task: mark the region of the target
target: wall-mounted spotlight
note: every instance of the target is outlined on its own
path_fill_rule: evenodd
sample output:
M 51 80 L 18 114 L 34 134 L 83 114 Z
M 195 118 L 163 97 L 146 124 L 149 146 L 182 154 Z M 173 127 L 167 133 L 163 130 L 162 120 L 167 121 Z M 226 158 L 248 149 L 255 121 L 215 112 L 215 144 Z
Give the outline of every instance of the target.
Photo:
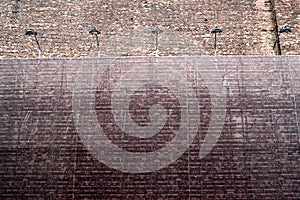
M 216 43 L 217 37 L 217 33 L 221 33 L 223 30 L 220 28 L 216 26 L 216 27 L 213 28 L 211 32 L 212 33 L 214 34 L 214 53 L 216 57 L 217 51 L 217 47 Z
M 273 55 L 275 55 L 275 52 L 276 44 L 278 45 L 278 49 L 279 55 L 281 55 L 281 51 L 279 43 L 279 38 L 281 33 L 287 33 L 292 32 L 291 28 L 289 26 L 285 25 L 280 29 L 279 33 L 277 33 L 276 39 L 273 46 Z
M 100 57 L 100 48 L 98 36 L 101 32 L 99 30 L 98 31 L 96 27 L 95 27 L 89 31 L 89 34 L 94 35 L 95 35 L 97 44 L 98 60 Z
M 34 35 L 36 43 L 37 43 L 38 49 L 39 58 L 41 58 L 41 55 L 42 51 L 39 43 L 37 37 L 37 32 L 32 29 L 28 29 L 27 31 L 26 29 L 25 35 L 30 35 L 28 36 Z
M 157 27 L 155 27 L 152 31 L 153 34 L 155 34 L 156 40 L 156 44 L 155 53 L 157 57 L 158 55 L 158 34 L 163 32 L 163 30 L 162 30 Z
M 290 27 L 286 25 L 285 25 L 280 29 L 280 33 L 287 33 L 292 32 Z

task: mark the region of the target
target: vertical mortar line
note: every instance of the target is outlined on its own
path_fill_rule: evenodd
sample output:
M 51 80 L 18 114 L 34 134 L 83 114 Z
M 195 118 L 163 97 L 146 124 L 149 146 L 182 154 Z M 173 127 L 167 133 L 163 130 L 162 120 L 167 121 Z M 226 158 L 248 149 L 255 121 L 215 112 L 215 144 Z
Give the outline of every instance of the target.
M 24 78 L 23 81 L 24 79 L 24 83 L 22 84 L 23 94 L 22 115 L 23 117 L 24 112 L 24 108 L 27 102 L 26 101 L 26 93 L 25 89 L 26 90 L 27 74 L 26 66 L 22 69 Z M 20 127 L 18 128 L 20 128 L 19 132 L 19 136 L 23 133 L 23 127 L 25 123 L 25 121 L 27 117 L 27 113 L 28 114 L 27 112 L 21 121 Z M 19 137 L 19 141 L 17 142 L 21 143 L 20 141 L 20 137 Z M 21 145 L 22 147 L 22 144 Z
M 80 136 L 76 135 L 79 133 L 76 134 L 76 130 L 74 135 L 75 137 L 75 146 L 74 155 L 75 153 L 74 158 L 74 162 L 73 175 L 72 182 L 73 180 L 72 185 L 72 199 L 75 200 L 75 191 L 76 177 L 77 161 L 78 145 L 78 137 Z
M 75 189 L 76 175 L 77 161 L 78 145 L 78 137 L 75 133 L 75 153 L 74 158 L 75 156 L 74 161 L 74 165 L 73 180 L 73 184 L 72 188 L 73 190 L 72 195 L 72 199 L 74 200 L 75 198 Z
M 64 70 L 65 66 L 63 64 L 62 67 L 61 79 L 60 84 L 60 93 L 59 91 L 60 95 L 59 102 L 59 106 L 61 106 L 63 99 L 63 86 L 64 74 Z
M 297 106 L 298 108 L 296 99 L 294 99 L 295 101 L 295 107 L 296 121 L 297 124 L 298 138 L 300 144 L 300 133 L 299 120 L 298 121 L 299 118 L 298 117 Z M 292 76 L 291 78 L 292 80 L 291 81 L 293 82 Z M 300 55 L 299 57 L 299 62 L 300 60 Z M 294 94 L 294 90 L 292 90 L 293 92 Z M 295 97 L 295 94 L 294 95 Z
M 108 84 L 107 85 L 108 88 L 107 89 L 110 93 L 112 99 L 112 97 L 114 91 L 114 87 L 113 83 L 110 82 L 111 81 L 113 82 L 113 76 L 111 74 L 110 66 L 112 66 L 111 64 L 112 62 L 110 61 L 107 65 L 106 63 L 107 69 L 108 70 L 106 70 L 108 74 L 107 79 Z M 119 127 L 125 132 L 127 115 L 126 116 L 126 111 L 122 110 L 121 112 L 122 120 L 122 127 Z M 121 190 L 123 187 L 123 181 L 122 183 L 123 177 L 123 172 L 121 172 L 121 176 L 120 187 Z M 120 159 L 122 167 L 123 170 L 124 168 L 124 160 L 122 156 Z M 120 68 L 120 79 L 122 79 L 122 68 Z M 121 137 L 121 141 L 123 144 L 124 135 L 123 133 Z M 113 109 L 112 100 L 110 101 L 111 107 L 111 109 Z M 122 92 L 126 92 L 126 88 L 125 87 L 125 91 Z M 116 70 L 115 68 L 115 73 L 117 73 Z M 128 111 L 129 113 L 129 109 L 128 107 Z M 116 75 L 115 75 L 116 77 L 118 76 Z M 99 65 L 101 65 L 100 63 Z M 98 74 L 98 71 L 97 72 Z M 126 74 L 126 71 L 125 72 Z
M 112 90 L 112 84 L 113 86 L 112 81 L 113 77 L 112 73 L 113 69 L 112 71 L 110 67 L 112 65 L 107 65 L 108 75 L 108 88 L 111 92 Z M 99 64 L 96 64 L 100 66 L 100 62 L 96 62 Z
M 121 126 L 122 131 L 126 132 L 125 131 L 126 125 L 125 126 L 126 120 L 126 111 L 122 110 L 121 109 L 122 123 L 122 128 Z M 126 73 L 126 71 L 122 71 L 122 66 L 120 69 L 120 78 L 121 80 L 123 76 L 123 72 Z M 123 157 L 121 157 L 120 160 L 121 160 L 122 168 L 124 168 L 124 164 Z M 121 137 L 121 141 L 123 144 L 124 135 L 123 133 Z M 112 87 L 111 90 L 111 95 L 112 95 L 114 91 Z M 109 69 L 109 65 L 107 65 L 107 69 Z M 121 182 L 120 187 L 123 187 Z M 126 87 L 125 90 L 122 92 L 126 92 Z M 111 105 L 111 108 L 113 108 L 113 105 Z M 123 178 L 123 174 L 122 172 L 122 177 L 120 178 Z M 128 107 L 128 111 L 129 113 L 129 109 Z
M 190 165 L 190 146 L 188 149 L 188 175 L 189 191 L 189 200 L 190 200 L 191 194 L 190 195 L 191 191 L 191 182 Z M 186 103 L 187 107 L 187 112 L 188 110 L 187 116 L 189 116 L 189 102 L 188 91 L 187 91 L 189 89 L 188 86 L 188 69 L 187 67 L 186 78 L 186 84 L 185 82 L 187 90 L 186 91 L 185 93 L 187 101 Z M 188 144 L 190 144 L 190 128 L 187 129 L 189 129 L 188 132 Z M 185 56 L 184 65 L 188 66 L 187 65 L 187 61 Z M 189 126 L 189 117 L 187 117 L 186 122 Z
M 20 111 L 20 115 L 22 116 L 21 123 L 19 129 L 18 141 L 19 149 L 18 147 L 19 152 L 17 152 L 17 163 L 19 168 L 21 168 L 25 169 L 24 163 L 24 157 L 26 156 L 23 152 L 25 146 L 26 138 L 24 131 L 26 134 L 27 130 L 23 131 L 24 125 L 28 120 L 30 116 L 29 116 L 30 114 L 28 110 L 27 113 L 25 109 L 24 109 L 27 102 L 26 92 L 25 90 L 27 86 L 26 87 L 27 77 L 27 65 L 23 66 L 22 62 L 17 63 L 21 66 L 23 73 L 22 71 L 23 77 L 25 72 L 25 78 L 23 79 L 20 76 L 20 85 L 24 86 L 23 87 L 23 98 L 22 107 Z M 22 186 L 24 189 L 24 183 L 20 183 Z M 25 176 L 19 175 L 19 177 L 23 177 Z M 22 79 L 24 82 L 22 85 Z M 25 158 L 26 160 L 28 157 Z M 23 142 L 22 140 L 23 138 Z
M 275 74 L 277 73 L 279 77 L 278 80 L 282 82 L 278 84 L 282 84 L 283 82 L 282 74 L 281 69 L 277 67 L 277 59 L 274 55 L 275 65 Z M 273 109 L 276 111 L 272 111 L 272 117 L 274 118 L 275 126 L 274 124 L 275 128 L 278 127 L 278 119 L 276 115 L 277 113 L 278 115 L 279 109 L 277 108 Z M 272 136 L 274 137 L 274 140 L 276 140 L 276 137 L 275 132 Z M 275 89 L 272 91 L 274 91 L 273 95 L 275 96 Z
M 53 95 L 54 99 L 52 102 L 53 113 L 54 115 L 51 119 L 51 137 L 50 142 L 52 143 L 51 146 L 48 151 L 53 160 L 51 160 L 51 164 L 54 164 L 55 160 L 55 155 L 57 147 L 57 139 L 59 130 L 58 126 L 60 121 L 60 114 L 58 111 L 58 107 L 60 107 L 60 103 L 61 101 L 59 93 L 59 86 L 60 82 L 59 80 L 60 76 L 58 72 L 59 71 L 61 67 L 61 63 L 59 63 L 57 69 L 57 76 L 56 75 L 54 79 L 56 79 L 53 83 L 54 93 Z M 50 179 L 54 178 L 52 177 L 48 178 Z
M 195 86 L 196 90 L 196 94 L 197 100 L 199 103 L 200 98 L 199 100 L 200 96 L 200 92 L 198 92 L 200 87 L 199 84 L 198 80 L 199 78 L 198 74 L 199 72 L 198 63 L 198 59 L 196 56 L 195 66 L 196 66 L 195 68 L 195 72 L 196 76 L 195 74 L 196 81 L 195 79 L 196 88 Z M 198 141 L 199 139 L 198 143 L 200 150 L 201 148 L 201 135 L 199 134 L 202 134 L 198 131 L 199 132 L 198 137 Z M 197 108 L 201 113 L 201 105 L 198 103 L 197 104 L 198 105 Z M 201 120 L 200 122 L 200 131 L 201 129 Z M 201 116 L 198 117 L 201 119 Z M 199 127 L 198 125 L 198 129 L 199 131 Z
M 201 113 L 200 106 L 199 101 L 200 95 L 198 91 L 200 87 L 199 88 L 198 81 L 198 58 L 196 57 L 195 63 L 196 63 L 194 68 L 195 72 L 195 89 L 197 104 L 197 108 L 200 112 L 199 112 L 200 114 L 198 123 L 199 123 L 197 131 L 198 135 L 198 139 L 199 141 L 198 140 L 199 149 L 201 148 L 200 141 L 200 134 L 201 134 L 199 130 L 201 130 Z M 199 126 L 200 124 L 200 128 Z
M 17 94 L 19 79 L 19 71 L 20 71 L 18 67 L 16 71 L 13 67 L 14 66 L 11 66 L 12 68 L 15 72 L 16 73 L 14 87 L 14 99 L 18 97 L 17 96 L 16 94 Z M 18 130 L 17 142 L 19 143 L 20 132 Z M 13 104 L 14 108 L 16 108 L 15 102 L 15 100 Z
M 125 129 L 126 125 L 125 127 L 126 117 L 126 111 L 122 110 L 121 109 L 121 113 L 123 121 L 122 126 L 122 130 L 126 130 Z M 122 68 L 120 68 L 120 79 L 122 79 L 122 75 L 123 71 L 122 73 Z M 123 141 L 124 135 L 123 133 L 121 138 Z M 113 92 L 113 87 L 111 93 L 112 95 Z M 122 92 L 126 92 L 126 87 L 125 90 Z M 108 64 L 107 67 L 109 67 Z M 126 71 L 123 72 L 126 73 Z
M 38 74 L 40 70 L 39 65 L 41 63 L 37 63 L 39 64 L 35 65 L 35 82 L 36 80 L 34 88 L 35 87 L 37 89 L 39 77 Z
M 14 99 L 17 99 L 17 95 L 16 94 L 18 89 L 19 83 L 19 71 L 21 71 L 19 67 L 20 65 L 21 67 L 21 63 L 18 67 L 16 71 L 14 68 L 12 63 L 11 67 L 15 72 L 16 73 L 16 77 L 14 87 Z M 18 153 L 19 153 L 18 151 L 16 156 L 15 163 L 18 165 L 15 165 L 14 170 L 16 171 L 19 169 L 16 167 L 21 166 L 21 165 L 19 161 L 20 159 Z M 20 131 L 18 131 L 17 138 L 17 145 L 20 145 L 20 133 L 21 135 Z M 14 123 L 14 126 L 13 128 L 19 128 L 17 123 Z M 15 102 L 17 101 L 14 101 L 13 105 L 15 109 L 17 107 Z M 21 183 L 18 185 L 22 185 L 22 181 Z M 20 189 L 23 186 L 19 186 Z M 15 127 L 16 124 L 17 127 Z
M 277 61 L 275 56 L 273 56 L 274 62 L 274 70 L 270 72 L 272 72 L 271 76 L 272 74 L 272 76 L 276 75 L 277 69 Z M 270 80 L 271 86 L 272 96 L 276 95 L 275 94 L 275 89 L 273 85 L 273 80 L 271 77 L 271 82 Z
M 295 116 L 296 120 L 297 129 L 297 133 L 299 142 L 300 142 L 300 130 L 299 125 L 298 114 L 297 109 L 298 105 L 297 107 L 297 102 L 294 89 L 294 82 L 291 70 L 291 66 L 289 65 L 291 65 L 290 60 L 289 58 L 286 58 L 288 61 L 289 72 L 291 84 L 291 91 L 292 95 L 291 95 L 293 99 L 294 107 Z
M 154 77 L 153 76 L 152 70 L 153 71 L 152 69 L 153 65 L 153 60 L 150 56 L 149 63 L 149 67 L 146 68 L 148 68 L 148 72 L 150 76 L 150 80 L 149 82 L 151 85 Z M 148 94 L 148 89 L 146 86 L 146 90 Z M 145 62 L 144 64 L 146 64 L 147 61 L 142 61 Z
M 246 177 L 249 172 L 249 168 L 247 166 L 247 160 L 248 162 L 247 156 L 248 144 L 249 146 L 248 136 L 249 132 L 248 131 L 248 123 L 247 116 L 245 116 L 245 111 L 244 107 L 246 104 L 244 100 L 245 96 L 245 90 L 244 92 L 246 85 L 245 87 L 244 73 L 243 68 L 244 70 L 244 65 L 242 61 L 241 59 L 240 61 L 242 68 L 241 76 L 238 78 L 241 79 L 242 88 L 240 90 L 240 85 L 239 87 L 241 98 L 241 119 L 242 127 L 243 139 L 246 145 L 244 145 L 244 152 L 243 156 L 244 156 L 243 162 L 244 168 L 244 177 Z M 249 198 L 249 194 L 247 193 L 246 192 L 247 198 Z M 246 184 L 248 183 L 246 180 Z
M 154 85 L 155 86 L 154 89 L 158 83 L 158 81 L 157 77 L 158 71 L 156 65 L 158 65 L 159 61 L 162 62 L 161 59 L 160 59 L 156 56 L 154 57 L 149 57 L 150 62 L 147 61 L 149 60 L 145 61 L 151 64 L 150 65 L 149 72 L 151 77 L 150 81 L 150 85 Z M 147 96 L 150 90 L 149 90 L 147 86 L 146 89 L 146 96 Z M 158 184 L 155 184 L 155 188 L 157 191 L 159 186 Z M 158 182 L 158 180 L 157 175 L 155 179 L 156 183 Z
M 243 108 L 244 104 L 243 95 L 243 90 L 241 88 L 241 83 L 243 87 L 243 64 L 241 58 L 239 58 L 238 66 L 237 67 L 238 85 L 239 96 L 240 104 L 239 103 L 240 107 L 241 120 L 242 130 L 242 136 L 245 144 L 243 145 L 247 144 L 247 141 L 245 139 L 245 133 L 244 116 L 244 112 Z M 244 146 L 243 152 L 243 164 L 245 169 L 247 165 L 246 164 L 247 159 L 246 158 L 246 154 L 245 149 L 248 149 L 246 148 Z M 239 66 L 241 65 L 242 67 L 242 75 L 240 76 Z M 248 171 L 244 170 L 244 175 Z M 232 156 L 233 158 L 233 155 Z
M 107 64 L 107 69 L 109 74 L 108 79 L 108 88 L 110 92 L 111 98 L 112 98 L 113 93 L 114 89 L 113 89 L 115 85 L 113 85 L 113 75 L 111 73 L 110 66 L 112 66 L 111 64 Z M 123 116 L 122 130 L 125 130 L 126 114 L 126 110 L 125 112 L 121 111 L 121 115 Z M 122 194 L 123 192 L 123 172 L 119 172 L 121 173 L 120 184 L 120 188 Z M 124 161 L 123 157 L 120 157 L 121 165 L 122 165 L 122 169 L 124 169 Z M 117 75 L 117 66 L 114 71 L 115 73 L 115 77 L 119 77 Z M 122 77 L 122 68 L 120 68 L 120 80 Z M 125 134 L 122 134 L 121 139 L 121 143 L 123 143 L 124 135 Z M 113 109 L 113 105 L 111 105 L 111 109 Z M 128 111 L 129 113 L 129 109 L 128 107 Z M 101 66 L 98 67 L 101 68 Z M 100 65 L 102 64 L 97 64 Z M 98 75 L 98 70 L 97 73 Z M 110 104 L 112 101 L 111 99 L 111 101 Z M 110 61 L 109 63 L 111 63 Z
M 16 73 L 14 87 L 14 95 L 16 95 L 17 87 L 18 89 L 19 75 L 19 70 L 16 71 L 13 67 L 12 68 Z
M 27 67 L 23 68 L 23 74 L 25 78 L 24 77 L 23 90 L 23 99 L 25 103 L 26 94 L 25 90 L 26 88 L 27 76 L 27 72 L 26 68 Z
M 251 159 L 252 156 L 249 151 L 251 148 L 251 144 L 249 139 L 250 129 L 254 126 L 250 127 L 249 128 L 248 119 L 249 113 L 247 107 L 244 110 L 242 106 L 242 121 L 243 137 L 246 144 L 244 147 L 246 150 L 244 154 L 245 158 L 244 159 L 244 177 L 246 177 L 250 170 L 248 166 L 248 163 L 251 162 L 252 158 Z M 244 100 L 245 97 L 247 93 L 246 87 L 247 89 L 247 81 L 245 77 L 244 76 L 244 66 L 246 70 L 247 68 L 247 64 L 246 66 L 242 63 L 241 62 L 242 66 L 242 92 L 243 96 L 242 101 L 243 106 L 247 106 L 247 104 Z M 249 184 L 248 185 L 248 181 L 245 181 L 245 187 L 248 188 Z M 248 192 L 246 192 L 247 199 L 248 198 L 250 198 L 250 196 Z M 248 64 L 248 68 L 250 68 L 250 67 L 247 61 L 246 63 Z M 250 88 L 251 86 L 249 82 Z M 250 155 L 247 154 L 249 153 Z
M 272 159 L 276 159 L 275 155 L 276 153 L 276 148 L 278 147 L 276 143 L 279 141 L 280 137 L 281 136 L 276 133 L 276 129 L 279 127 L 278 123 L 278 119 L 276 115 L 276 113 L 281 113 L 280 108 L 276 108 L 274 113 L 272 109 L 271 108 L 272 114 L 272 118 L 274 119 L 275 124 L 273 125 L 272 123 L 271 128 L 271 132 L 272 130 L 271 136 L 273 140 L 273 144 L 271 147 Z M 278 61 L 277 63 L 277 58 L 279 57 L 273 56 L 274 58 L 275 69 L 275 74 L 278 73 L 278 75 L 281 82 L 278 87 L 279 93 L 279 98 L 281 95 L 282 85 L 283 87 L 285 82 L 284 77 L 284 71 L 280 68 L 278 68 L 277 67 Z M 277 190 L 276 195 L 282 197 L 282 190 L 280 186 L 278 185 L 279 181 L 279 177 L 277 176 L 276 175 L 272 181 L 274 184 L 274 180 L 276 185 L 275 186 Z M 276 167 L 274 163 L 271 167 L 275 166 Z M 273 96 L 275 96 L 275 93 L 274 91 Z M 277 70 L 278 69 L 278 72 L 277 71 Z M 274 90 L 275 91 L 275 88 Z
M 297 123 L 298 135 L 299 144 L 300 142 L 300 130 L 299 125 L 298 114 L 297 113 L 298 113 L 296 109 Z M 300 55 L 299 57 L 299 64 L 300 62 Z M 296 106 L 296 105 L 295 104 L 295 106 Z M 298 106 L 297 105 L 297 107 L 298 107 Z
M 52 118 L 51 119 L 51 129 L 52 135 L 51 142 L 53 142 L 53 146 L 55 146 L 55 141 L 57 140 L 58 130 L 58 126 L 57 126 L 59 122 L 60 118 L 58 111 L 58 107 L 60 106 L 61 98 L 60 100 L 59 87 L 60 89 L 59 83 L 60 85 L 59 77 L 60 65 L 58 65 L 57 70 L 55 74 L 53 85 L 53 95 L 54 99 L 52 101 L 52 107 L 54 112 L 52 113 L 54 114 Z M 53 152 L 54 151 L 51 151 L 51 156 Z
M 244 100 L 245 94 L 246 94 L 244 90 L 246 86 L 245 87 L 244 72 L 243 73 L 244 66 L 242 62 L 241 61 L 242 66 L 241 75 L 241 86 L 242 84 L 241 88 L 242 104 L 241 110 L 242 112 L 242 123 L 243 135 L 244 133 L 243 137 L 246 139 L 246 143 L 248 142 L 247 139 L 247 131 L 246 133 L 247 128 L 247 124 L 244 123 L 247 123 L 247 116 L 245 116 L 245 111 L 244 107 L 246 104 Z

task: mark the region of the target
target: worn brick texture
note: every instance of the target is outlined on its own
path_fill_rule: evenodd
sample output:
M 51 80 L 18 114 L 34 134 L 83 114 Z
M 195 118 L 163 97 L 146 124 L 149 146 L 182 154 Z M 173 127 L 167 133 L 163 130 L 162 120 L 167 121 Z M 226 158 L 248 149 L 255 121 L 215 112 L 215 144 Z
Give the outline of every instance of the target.
M 6 58 L 29 58 L 38 56 L 35 42 L 33 37 L 29 37 L 24 35 L 26 29 L 33 28 L 38 32 L 38 38 L 42 47 L 44 57 L 48 58 L 59 57 L 96 57 L 96 42 L 94 36 L 87 34 L 95 25 L 101 32 L 100 39 L 102 56 L 139 55 L 152 55 L 155 50 L 155 39 L 151 31 L 156 25 L 164 30 L 159 39 L 159 55 L 214 55 L 214 36 L 210 32 L 214 26 L 220 26 L 225 31 L 217 36 L 218 55 L 272 55 L 272 48 L 276 35 L 276 27 L 280 28 L 285 23 L 292 27 L 293 33 L 289 34 L 282 34 L 280 40 L 282 47 L 282 54 L 287 55 L 299 55 L 300 51 L 299 30 L 300 23 L 299 16 L 300 9 L 298 0 L 214 0 L 210 1 L 198 0 L 185 0 L 155 1 L 151 0 L 95 1 L 86 0 L 58 1 L 2 0 L 0 6 L 1 15 L 0 22 L 0 56 Z M 277 47 L 275 53 L 278 54 Z
M 299 146 L 300 82 L 300 56 L 289 56 L 273 57 L 269 56 L 193 57 L 146 57 L 134 57 L 91 59 L 0 59 L 0 199 L 7 199 L 300 199 L 300 150 Z M 89 117 L 76 114 L 74 104 L 74 94 L 80 93 L 80 101 L 85 103 L 93 75 L 89 72 L 93 66 L 100 78 L 96 80 L 96 90 L 93 106 L 89 109 L 94 110 L 98 122 L 111 144 L 130 152 L 147 154 L 161 149 L 172 141 L 185 121 L 181 116 L 184 108 L 179 95 L 174 93 L 178 83 L 167 80 L 168 85 L 156 85 L 155 78 L 162 73 L 171 74 L 180 73 L 187 86 L 197 97 L 192 99 L 200 109 L 200 113 L 195 124 L 189 124 L 198 128 L 188 148 L 176 159 L 169 164 L 157 170 L 141 173 L 124 172 L 108 166 L 98 157 L 93 154 L 85 144 L 75 124 L 75 117 Z M 158 120 L 165 124 L 154 136 L 143 138 L 135 137 L 127 133 L 124 128 L 116 124 L 111 105 L 113 94 L 117 92 L 118 83 L 122 81 L 129 86 L 135 84 L 134 79 L 126 78 L 135 67 L 144 67 L 145 76 L 153 77 L 153 83 L 141 85 L 130 98 L 128 110 L 132 119 L 141 127 L 150 123 L 149 114 L 149 106 L 160 105 L 157 109 L 167 110 L 169 118 Z M 217 109 L 226 109 L 224 125 L 217 124 L 214 129 L 222 133 L 214 148 L 203 158 L 199 159 L 199 152 L 208 133 L 208 128 L 212 122 L 212 113 L 216 112 L 212 105 L 213 93 L 207 89 L 218 81 L 227 92 L 223 100 L 224 106 Z M 207 79 L 205 74 L 219 74 L 220 79 Z M 79 82 L 88 83 L 80 90 L 74 91 Z M 87 123 L 83 129 L 95 129 L 95 125 Z M 156 160 L 150 160 L 149 165 L 155 165 Z M 95 144 L 99 146 L 102 141 L 95 140 Z M 160 69 L 156 66 L 167 66 Z
M 295 1 L 277 0 L 279 1 L 275 1 L 275 6 L 277 23 L 279 27 L 279 28 L 284 25 L 287 24 L 293 27 L 294 32 L 287 34 L 282 34 L 280 38 L 282 54 L 287 55 L 291 55 L 296 53 L 297 51 L 296 49 L 298 49 L 298 56 L 299 54 L 300 40 L 300 31 L 299 33 L 300 27 L 300 3 L 299 1 Z

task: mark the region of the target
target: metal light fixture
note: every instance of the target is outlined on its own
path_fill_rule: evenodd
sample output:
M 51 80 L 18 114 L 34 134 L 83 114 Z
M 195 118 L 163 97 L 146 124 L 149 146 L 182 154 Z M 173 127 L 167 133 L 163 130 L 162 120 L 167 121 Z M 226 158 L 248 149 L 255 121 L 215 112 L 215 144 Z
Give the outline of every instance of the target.
M 28 36 L 34 35 L 36 43 L 37 43 L 38 49 L 39 58 L 41 58 L 41 55 L 42 51 L 39 43 L 37 37 L 37 32 L 32 29 L 28 29 L 27 31 L 26 29 L 25 35 L 30 35 Z
M 280 29 L 280 33 L 285 33 L 292 32 L 290 27 L 286 25 L 285 25 Z
M 273 55 L 275 55 L 275 53 L 276 43 L 278 46 L 278 50 L 280 56 L 281 52 L 281 51 L 279 43 L 279 38 L 281 33 L 287 33 L 292 32 L 291 28 L 289 26 L 285 25 L 280 29 L 279 33 L 277 33 L 276 39 L 273 46 Z
M 155 27 L 152 31 L 153 34 L 155 34 L 156 40 L 156 46 L 155 53 L 157 57 L 158 55 L 158 34 L 164 32 L 162 30 L 157 27 Z
M 216 27 L 213 28 L 211 32 L 212 33 L 214 34 L 214 53 L 216 57 L 217 51 L 217 47 L 216 43 L 217 37 L 217 33 L 221 33 L 223 30 L 220 28 L 216 26 Z
M 98 34 L 102 33 L 98 30 L 97 29 L 95 26 L 94 28 L 89 31 L 89 34 L 94 35 L 95 35 L 97 44 L 98 60 L 100 57 L 100 47 L 99 43 Z

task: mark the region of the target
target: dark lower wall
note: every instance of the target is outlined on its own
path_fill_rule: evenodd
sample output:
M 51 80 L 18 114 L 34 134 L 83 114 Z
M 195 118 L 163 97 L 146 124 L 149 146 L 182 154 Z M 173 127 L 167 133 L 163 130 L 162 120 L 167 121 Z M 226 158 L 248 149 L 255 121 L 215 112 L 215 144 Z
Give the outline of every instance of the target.
M 214 199 L 300 199 L 299 109 L 300 101 L 299 56 L 269 57 L 145 57 L 89 59 L 0 59 L 0 193 L 1 199 L 134 199 L 197 199 L 201 198 Z M 153 133 L 156 127 L 149 128 L 151 123 L 161 127 Z M 141 136 L 133 134 L 139 127 Z M 150 111 L 156 107 L 153 119 Z M 129 93 L 128 102 L 122 98 Z M 130 119 L 134 122 L 135 127 L 129 124 Z M 178 135 L 184 136 L 178 142 Z M 205 153 L 199 158 L 199 152 Z M 100 131 L 94 135 L 94 130 Z

